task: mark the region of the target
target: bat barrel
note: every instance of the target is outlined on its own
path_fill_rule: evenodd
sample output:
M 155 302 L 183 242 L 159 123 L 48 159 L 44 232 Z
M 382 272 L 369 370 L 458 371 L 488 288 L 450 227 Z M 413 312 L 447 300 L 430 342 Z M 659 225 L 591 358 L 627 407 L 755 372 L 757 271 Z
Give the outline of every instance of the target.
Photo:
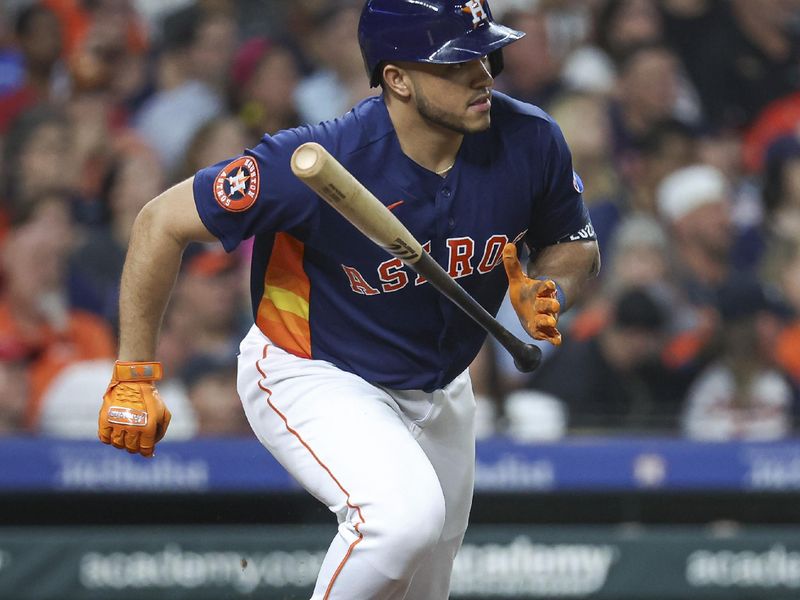
M 302 179 L 307 179 L 315 176 L 323 169 L 328 153 L 319 144 L 313 143 L 305 143 L 298 147 L 294 153 L 291 160 L 291 168 L 296 175 Z

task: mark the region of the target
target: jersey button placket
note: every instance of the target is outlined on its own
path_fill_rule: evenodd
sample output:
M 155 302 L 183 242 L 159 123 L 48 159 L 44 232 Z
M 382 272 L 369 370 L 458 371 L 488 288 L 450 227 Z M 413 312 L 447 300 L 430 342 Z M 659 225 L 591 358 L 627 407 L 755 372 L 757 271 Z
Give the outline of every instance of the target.
M 455 222 L 452 216 L 452 204 L 453 190 L 448 183 L 443 183 L 439 189 L 435 200 L 437 220 L 436 230 L 439 235 L 438 244 L 441 258 L 440 263 L 444 269 L 448 269 L 449 252 L 446 241 L 453 229 Z M 442 327 L 437 344 L 437 349 L 442 359 L 442 365 L 446 362 L 448 343 L 447 337 L 448 325 L 452 319 L 452 310 L 455 306 L 444 295 L 440 295 L 438 301 L 441 317 Z
M 447 238 L 453 230 L 455 225 L 455 221 L 452 215 L 453 211 L 452 208 L 454 191 L 450 183 L 443 183 L 438 192 L 436 201 L 437 211 L 437 215 L 440 225 L 441 234 L 443 239 Z
M 442 296 L 441 309 L 443 316 L 443 325 L 442 334 L 439 339 L 438 349 L 443 361 L 454 355 L 454 348 L 457 344 L 458 337 L 455 324 L 460 310 L 450 300 Z M 450 258 L 450 248 L 446 241 L 452 237 L 459 237 L 455 232 L 457 223 L 466 223 L 462 215 L 457 214 L 456 200 L 457 187 L 454 186 L 455 181 L 451 180 L 440 189 L 441 206 L 445 209 L 442 215 L 447 232 L 445 236 L 446 257 Z M 459 234 L 464 235 L 463 229 Z M 442 377 L 447 375 L 443 372 Z M 446 270 L 449 265 L 445 265 Z
M 455 224 L 455 220 L 453 216 L 452 217 L 451 203 L 452 192 L 451 188 L 445 185 L 441 190 L 440 193 L 444 200 L 442 204 L 448 206 L 447 213 L 451 214 L 447 220 L 447 230 L 448 234 L 454 230 Z

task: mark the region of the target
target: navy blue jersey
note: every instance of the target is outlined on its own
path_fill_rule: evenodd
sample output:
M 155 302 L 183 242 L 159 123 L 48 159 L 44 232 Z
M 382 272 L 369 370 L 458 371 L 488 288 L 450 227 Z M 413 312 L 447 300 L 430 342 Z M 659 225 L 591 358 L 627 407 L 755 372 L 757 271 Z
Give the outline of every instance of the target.
M 402 151 L 382 97 L 369 97 L 340 119 L 265 136 L 260 144 L 240 157 L 199 171 L 194 180 L 195 201 L 203 222 L 230 252 L 244 239 L 255 236 L 251 273 L 253 315 L 258 326 L 271 341 L 295 355 L 325 360 L 368 381 L 396 389 L 434 390 L 445 386 L 471 363 L 485 338 L 485 331 L 409 268 L 370 241 L 291 173 L 290 156 L 299 145 L 312 140 L 322 145 L 395 214 L 432 255 L 490 314 L 496 314 L 508 287 L 502 263 L 502 247 L 510 240 L 536 249 L 567 240 L 593 236 L 591 224 L 580 194 L 582 185 L 573 171 L 570 152 L 556 123 L 541 110 L 494 91 L 490 130 L 465 135 L 453 169 L 443 178 L 413 162 Z

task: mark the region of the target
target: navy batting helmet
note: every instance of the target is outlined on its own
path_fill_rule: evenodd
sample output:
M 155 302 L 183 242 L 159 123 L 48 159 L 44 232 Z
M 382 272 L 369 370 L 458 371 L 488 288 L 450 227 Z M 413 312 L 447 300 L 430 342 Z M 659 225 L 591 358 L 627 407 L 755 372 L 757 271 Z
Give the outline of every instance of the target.
M 502 48 L 526 35 L 497 23 L 492 18 L 487 0 L 368 0 L 363 9 L 359 25 L 359 41 L 372 88 L 380 83 L 380 64 L 385 61 L 404 61 L 445 64 L 461 63 L 489 56 L 493 75 L 497 76 L 502 68 Z

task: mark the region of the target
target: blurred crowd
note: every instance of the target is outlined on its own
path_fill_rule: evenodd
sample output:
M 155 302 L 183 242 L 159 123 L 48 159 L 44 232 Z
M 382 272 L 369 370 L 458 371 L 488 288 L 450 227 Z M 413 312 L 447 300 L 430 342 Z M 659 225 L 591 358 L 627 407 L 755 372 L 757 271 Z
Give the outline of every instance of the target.
M 479 403 L 479 437 L 503 432 L 525 441 L 557 439 L 568 434 L 657 432 L 708 440 L 781 438 L 794 433 L 800 385 L 800 0 L 491 0 L 494 17 L 528 35 L 508 48 L 497 89 L 544 108 L 560 124 L 570 145 L 601 247 L 603 271 L 559 324 L 566 342 L 559 349 L 545 348 L 545 363 L 533 376 L 519 374 L 503 350 L 489 340 L 471 369 Z M 361 0 L 5 0 L 0 6 L 0 435 L 36 434 L 92 438 L 97 412 L 115 357 L 118 287 L 132 222 L 143 205 L 168 186 L 256 144 L 264 133 L 335 117 L 371 93 L 355 36 Z M 239 340 L 251 322 L 249 287 L 250 246 L 227 255 L 218 244 L 189 246 L 164 320 L 158 353 L 168 377 L 159 388 L 174 415 L 168 439 L 249 434 L 235 390 L 235 358 Z M 499 319 L 523 336 L 512 309 L 505 304 Z

